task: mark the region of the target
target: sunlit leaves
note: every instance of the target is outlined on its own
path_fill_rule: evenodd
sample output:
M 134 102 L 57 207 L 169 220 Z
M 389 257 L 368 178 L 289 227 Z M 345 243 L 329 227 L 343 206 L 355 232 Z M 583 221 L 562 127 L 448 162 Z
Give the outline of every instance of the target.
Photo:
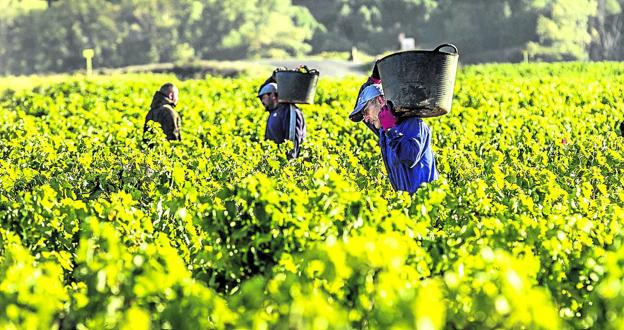
M 618 64 L 570 64 L 466 67 L 460 71 L 452 113 L 426 120 L 433 133 L 433 146 L 441 179 L 423 186 L 413 195 L 391 191 L 375 138 L 367 128 L 347 120 L 360 79 L 320 80 L 315 105 L 302 105 L 308 130 L 300 159 L 287 160 L 288 143 L 279 146 L 263 140 L 266 114 L 254 94 L 261 78 L 210 78 L 180 82 L 169 76 L 133 76 L 97 77 L 89 81 L 69 77 L 63 82 L 32 80 L 41 87 L 20 87 L 0 94 L 0 220 L 0 307 L 7 327 L 42 327 L 223 328 L 500 328 L 617 327 L 622 323 L 621 250 L 624 196 L 624 152 L 621 139 L 612 129 L 620 119 L 614 110 L 623 105 L 622 66 Z M 168 143 L 157 125 L 143 136 L 143 121 L 151 95 L 167 79 L 179 84 L 183 141 Z

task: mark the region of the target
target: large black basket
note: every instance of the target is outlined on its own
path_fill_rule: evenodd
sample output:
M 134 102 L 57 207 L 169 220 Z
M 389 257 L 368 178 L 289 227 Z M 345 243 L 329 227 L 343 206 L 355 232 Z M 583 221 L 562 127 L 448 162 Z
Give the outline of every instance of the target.
M 434 117 L 446 114 L 451 110 L 455 78 L 459 55 L 457 48 L 451 44 L 443 44 L 431 51 L 425 51 L 421 50 L 400 52 L 389 55 L 377 61 L 377 65 L 382 83 L 385 96 L 394 106 L 394 112 L 399 118 L 414 117 Z M 452 48 L 451 52 L 440 51 L 445 48 Z
M 277 69 L 274 73 L 277 82 L 278 98 L 278 102 L 287 103 L 310 104 L 314 102 L 314 97 L 319 75 L 318 71 L 314 69 L 308 69 L 305 65 L 300 69 L 293 70 L 283 69 Z

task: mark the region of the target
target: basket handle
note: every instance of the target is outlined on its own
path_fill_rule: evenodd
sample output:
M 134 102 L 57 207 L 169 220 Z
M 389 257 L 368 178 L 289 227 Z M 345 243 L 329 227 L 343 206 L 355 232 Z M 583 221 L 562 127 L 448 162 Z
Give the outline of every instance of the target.
M 440 45 L 434 49 L 434 52 L 440 52 L 440 48 L 441 49 L 445 47 L 449 47 L 453 49 L 453 52 L 449 53 L 452 54 L 457 54 L 459 53 L 457 48 L 455 45 L 447 43 Z

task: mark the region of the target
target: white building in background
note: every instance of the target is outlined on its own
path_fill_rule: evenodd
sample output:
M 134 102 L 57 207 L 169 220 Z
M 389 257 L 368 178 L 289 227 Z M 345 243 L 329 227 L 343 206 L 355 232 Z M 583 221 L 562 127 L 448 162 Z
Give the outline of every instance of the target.
M 405 37 L 405 33 L 401 32 L 400 34 L 399 32 L 398 40 L 400 44 L 400 50 L 412 50 L 416 48 L 415 45 L 415 39 L 410 37 L 410 38 Z

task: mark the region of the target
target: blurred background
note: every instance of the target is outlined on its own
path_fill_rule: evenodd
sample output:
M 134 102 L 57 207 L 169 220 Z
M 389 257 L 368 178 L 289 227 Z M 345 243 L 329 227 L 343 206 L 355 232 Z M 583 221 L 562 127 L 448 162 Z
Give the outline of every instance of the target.
M 346 63 L 367 64 L 384 53 L 404 49 L 432 49 L 443 42 L 454 43 L 460 50 L 462 64 L 494 62 L 573 61 L 623 60 L 624 56 L 624 0 L 285 0 L 0 0 L 0 75 L 13 75 L 70 72 L 85 69 L 84 49 L 94 49 L 93 66 L 96 70 L 124 68 L 128 71 L 168 71 L 172 68 L 204 71 L 218 70 L 220 74 L 234 73 L 246 65 L 264 64 L 279 65 L 278 59 L 303 59 L 344 63 L 340 68 L 349 67 Z

